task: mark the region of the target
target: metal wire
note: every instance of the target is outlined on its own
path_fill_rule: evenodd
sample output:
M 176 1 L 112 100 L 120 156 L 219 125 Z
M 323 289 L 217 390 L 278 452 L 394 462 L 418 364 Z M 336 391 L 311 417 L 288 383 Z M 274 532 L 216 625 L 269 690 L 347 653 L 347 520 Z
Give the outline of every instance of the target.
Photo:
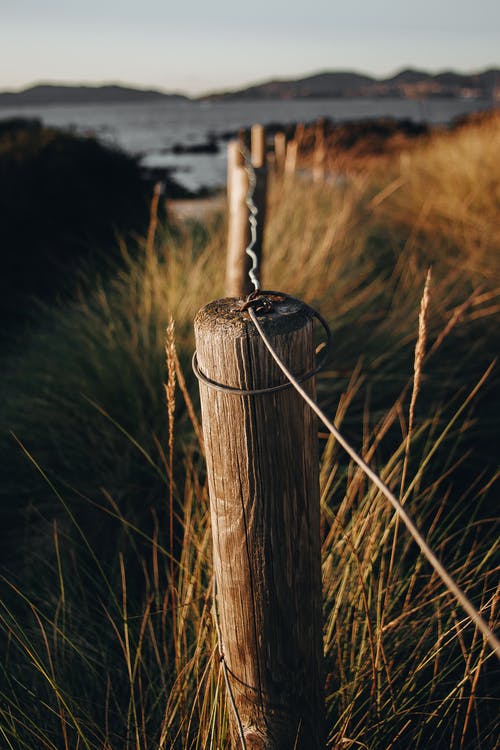
M 249 185 L 246 200 L 246 204 L 249 210 L 250 241 L 245 251 L 252 261 L 252 265 L 249 270 L 248 275 L 254 287 L 255 291 L 260 291 L 261 287 L 260 282 L 257 276 L 258 264 L 258 258 L 253 248 L 257 242 L 258 214 L 258 210 L 254 200 L 254 196 L 256 185 L 256 175 L 253 167 L 248 149 L 242 145 L 241 152 L 244 158 L 246 171 L 248 175 Z
M 401 504 L 380 478 L 356 452 L 314 401 L 302 387 L 276 353 L 266 335 L 252 308 L 248 312 L 264 343 L 274 360 L 298 392 L 348 454 L 389 501 L 420 548 L 422 552 L 446 586 L 460 604 L 483 635 L 500 661 L 500 642 L 485 621 L 453 579 L 435 555 Z

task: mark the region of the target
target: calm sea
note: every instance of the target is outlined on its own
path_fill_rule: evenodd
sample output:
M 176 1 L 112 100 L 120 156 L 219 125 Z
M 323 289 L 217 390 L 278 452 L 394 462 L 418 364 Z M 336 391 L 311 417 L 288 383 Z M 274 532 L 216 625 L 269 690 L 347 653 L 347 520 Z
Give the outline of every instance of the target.
M 421 100 L 379 99 L 310 99 L 300 100 L 217 102 L 171 101 L 133 104 L 93 105 L 0 108 L 0 119 L 14 116 L 39 117 L 45 124 L 74 129 L 81 133 L 93 133 L 102 140 L 118 145 L 130 153 L 139 154 L 144 166 L 169 167 L 179 182 L 193 190 L 202 186 L 215 187 L 225 184 L 225 146 L 221 141 L 219 153 L 212 155 L 177 155 L 167 152 L 176 144 L 190 145 L 206 142 L 210 136 L 219 137 L 224 133 L 259 122 L 265 125 L 272 122 L 286 123 L 311 121 L 319 117 L 327 117 L 339 122 L 373 117 L 388 116 L 430 123 L 447 123 L 462 114 L 489 108 L 489 101 L 443 99 Z

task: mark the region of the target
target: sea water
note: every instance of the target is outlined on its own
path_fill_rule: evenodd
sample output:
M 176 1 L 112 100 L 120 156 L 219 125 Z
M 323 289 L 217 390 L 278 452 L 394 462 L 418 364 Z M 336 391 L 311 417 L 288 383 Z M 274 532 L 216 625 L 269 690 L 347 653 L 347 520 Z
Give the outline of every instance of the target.
M 102 141 L 113 144 L 139 157 L 144 166 L 170 169 L 176 180 L 190 189 L 222 186 L 225 182 L 226 163 L 224 135 L 257 122 L 262 124 L 277 123 L 311 122 L 319 117 L 327 117 L 337 122 L 387 116 L 434 124 L 451 122 L 455 117 L 474 111 L 488 109 L 491 102 L 472 99 L 433 99 L 425 100 L 380 98 L 374 99 L 361 98 L 357 99 L 325 99 L 234 101 L 195 101 L 179 99 L 136 103 L 69 105 L 53 105 L 40 107 L 22 106 L 15 108 L 0 108 L 0 119 L 18 116 L 39 118 L 46 124 L 96 136 Z M 187 146 L 204 143 L 213 138 L 220 148 L 216 154 L 174 154 L 170 151 L 175 144 Z

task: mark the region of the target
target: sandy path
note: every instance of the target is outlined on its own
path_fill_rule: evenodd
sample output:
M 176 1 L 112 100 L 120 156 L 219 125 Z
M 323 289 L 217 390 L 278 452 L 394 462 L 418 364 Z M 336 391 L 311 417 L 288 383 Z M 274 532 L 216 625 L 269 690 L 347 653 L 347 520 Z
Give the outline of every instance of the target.
M 183 200 L 168 200 L 168 209 L 177 220 L 183 221 L 191 219 L 195 219 L 204 220 L 214 213 L 219 212 L 224 210 L 226 205 L 226 197 L 224 194 L 208 198 Z

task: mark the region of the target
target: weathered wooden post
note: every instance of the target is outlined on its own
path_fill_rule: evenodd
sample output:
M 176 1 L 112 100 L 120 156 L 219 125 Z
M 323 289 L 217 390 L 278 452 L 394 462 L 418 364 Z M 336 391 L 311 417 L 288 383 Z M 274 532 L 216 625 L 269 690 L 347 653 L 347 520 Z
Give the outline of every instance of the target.
M 298 148 L 302 147 L 301 146 L 305 131 L 305 124 L 301 122 L 302 123 L 297 123 L 296 128 L 295 126 L 295 131 L 293 140 L 298 144 Z
M 298 145 L 297 141 L 293 140 L 287 144 L 285 163 L 284 169 L 285 177 L 292 177 L 295 175 L 297 163 Z
M 227 153 L 228 159 L 227 182 L 228 204 L 228 228 L 225 289 L 227 294 L 231 296 L 241 296 L 244 292 L 245 279 L 247 275 L 248 260 L 245 255 L 245 251 L 249 238 L 248 209 L 246 203 L 249 182 L 248 173 L 244 165 L 244 160 L 240 141 L 236 140 L 229 143 Z
M 282 175 L 284 170 L 286 155 L 286 136 L 284 132 L 279 132 L 275 134 L 274 139 L 275 167 L 277 174 Z
M 262 168 L 265 164 L 266 156 L 265 133 L 264 127 L 259 124 L 254 124 L 251 129 L 251 157 L 252 165 L 257 168 Z
M 227 150 L 227 171 L 226 184 L 228 205 L 231 205 L 231 198 L 233 178 L 236 169 L 244 164 L 243 156 L 241 148 L 241 142 L 239 138 L 228 141 Z
M 232 740 L 234 748 L 252 750 L 324 750 L 324 705 L 322 671 L 323 662 L 317 429 L 313 414 L 293 388 L 269 390 L 285 381 L 238 299 L 228 298 L 209 303 L 196 316 L 195 329 L 203 424 L 209 483 L 218 627 L 229 685 Z M 277 352 L 294 373 L 303 374 L 312 369 L 314 357 L 311 313 L 300 301 L 288 298 L 274 302 L 273 311 L 259 316 Z M 313 393 L 314 381 L 309 379 L 306 387 Z M 213 386 L 223 384 L 222 391 Z
M 324 181 L 325 175 L 325 162 L 326 158 L 325 135 L 324 129 L 325 125 L 323 118 L 319 118 L 316 123 L 315 130 L 315 144 L 313 156 L 313 182 L 320 182 Z
M 247 204 L 247 198 L 249 187 L 249 177 L 241 147 L 241 141 L 233 141 L 228 144 L 228 193 L 229 217 L 225 291 L 228 296 L 244 297 L 253 289 L 248 274 L 251 263 L 245 251 L 250 241 L 249 222 L 249 210 Z M 260 125 L 254 125 L 251 130 L 251 162 L 255 175 L 255 188 L 253 194 L 253 201 L 257 209 L 257 230 L 256 241 L 253 249 L 259 260 L 259 267 L 262 266 L 262 249 L 267 197 L 267 175 L 264 128 Z

